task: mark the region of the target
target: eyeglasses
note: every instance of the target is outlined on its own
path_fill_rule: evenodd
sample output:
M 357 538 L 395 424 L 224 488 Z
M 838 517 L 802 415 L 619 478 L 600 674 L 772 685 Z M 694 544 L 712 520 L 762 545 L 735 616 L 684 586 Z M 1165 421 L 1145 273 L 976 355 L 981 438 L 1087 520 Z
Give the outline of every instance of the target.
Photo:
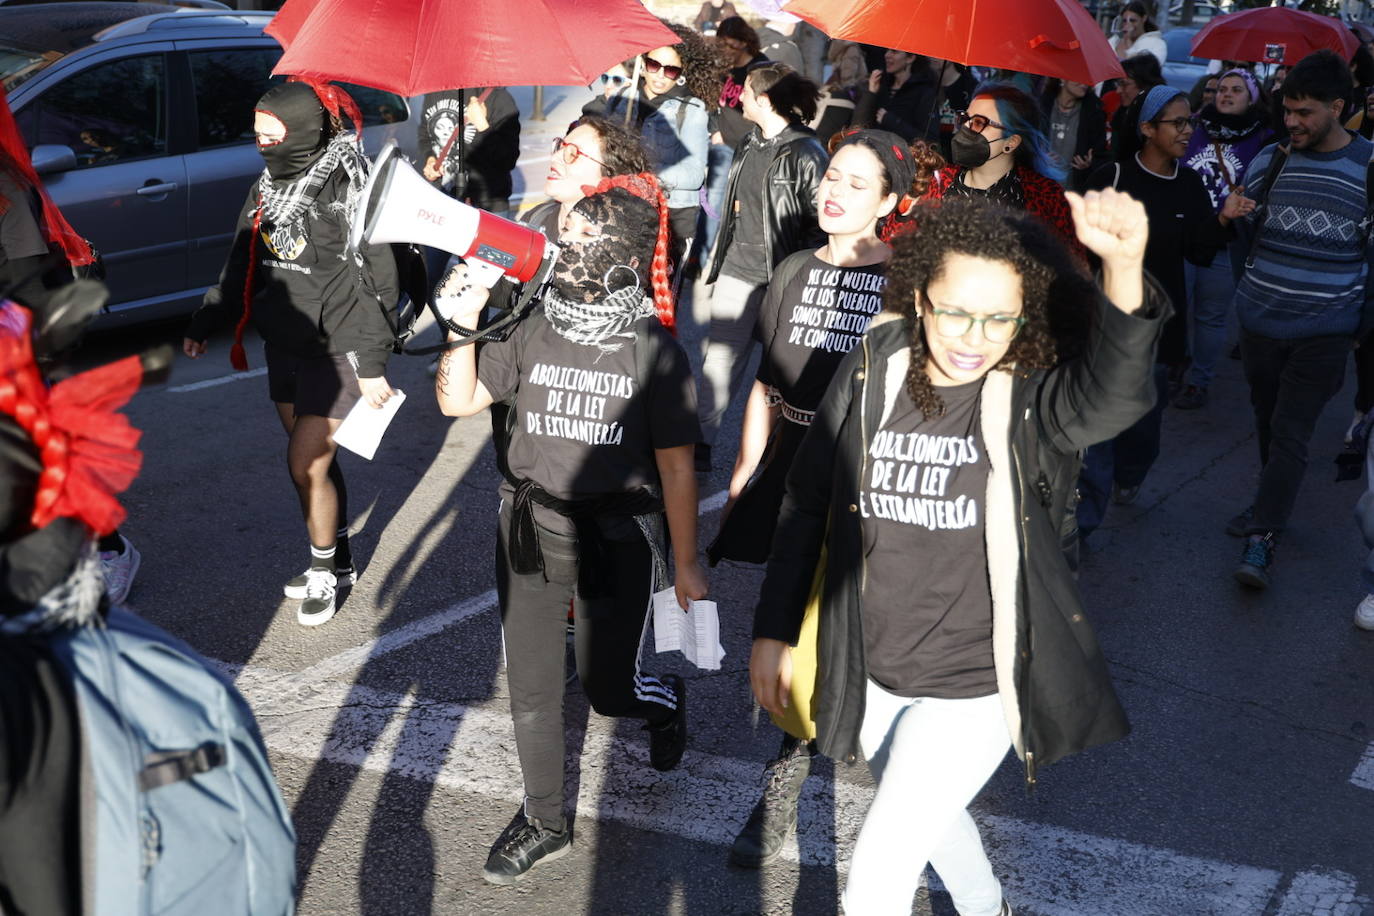
M 616 86 L 621 86 L 627 82 L 627 77 L 616 75 L 602 74 L 600 80 L 603 85 L 610 84 Z
M 1185 116 L 1172 119 L 1162 120 L 1158 120 L 1154 122 L 1157 125 L 1171 125 L 1177 131 L 1181 133 L 1192 130 L 1194 126 L 1193 118 Z
M 981 325 L 981 332 L 986 340 L 993 343 L 1007 343 L 1015 338 L 1027 319 L 1021 316 L 995 315 L 976 317 L 962 310 L 941 309 L 932 307 L 931 311 L 934 316 L 935 329 L 942 337 L 957 338 L 966 335 L 972 328 L 975 323 Z
M 1008 127 L 982 115 L 971 115 L 966 111 L 958 111 L 956 117 L 958 126 L 965 127 L 981 135 L 987 127 L 991 126 L 1005 132 L 1010 131 Z
M 573 164 L 579 156 L 584 157 L 609 171 L 609 167 L 604 163 L 581 150 L 576 144 L 567 141 L 561 137 L 555 137 L 552 142 L 552 152 L 555 157 L 560 157 L 567 164 Z
M 650 74 L 656 74 L 661 70 L 666 78 L 673 80 L 677 79 L 682 75 L 683 67 L 667 65 L 647 55 L 642 57 L 645 70 Z

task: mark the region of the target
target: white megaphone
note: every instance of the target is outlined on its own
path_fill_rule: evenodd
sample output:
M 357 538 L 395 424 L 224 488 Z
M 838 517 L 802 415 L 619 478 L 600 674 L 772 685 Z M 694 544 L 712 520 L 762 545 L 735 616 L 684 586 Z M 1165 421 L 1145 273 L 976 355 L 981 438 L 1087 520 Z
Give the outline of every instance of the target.
M 537 275 L 545 262 L 555 260 L 558 248 L 535 229 L 465 204 L 434 188 L 400 156 L 395 140 L 388 142 L 376 160 L 362 196 L 362 207 L 350 234 L 349 244 L 355 252 L 362 244 L 415 243 L 446 250 L 463 258 L 476 282 L 490 289 L 503 275 L 514 282 L 527 283 Z

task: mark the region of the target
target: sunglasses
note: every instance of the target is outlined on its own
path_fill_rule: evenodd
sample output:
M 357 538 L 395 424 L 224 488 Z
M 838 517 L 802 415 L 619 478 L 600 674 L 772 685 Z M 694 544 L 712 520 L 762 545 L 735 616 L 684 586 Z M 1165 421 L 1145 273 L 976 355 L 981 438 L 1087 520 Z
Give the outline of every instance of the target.
M 1006 133 L 1010 129 L 1005 126 L 982 115 L 971 115 L 966 111 L 958 111 L 956 115 L 958 126 L 966 127 L 976 133 L 982 134 L 989 125 Z
M 554 157 L 561 157 L 566 164 L 573 164 L 578 157 L 584 157 L 605 169 L 609 172 L 609 167 L 604 163 L 581 150 L 576 144 L 568 142 L 563 137 L 555 137 L 552 142 L 551 147 Z
M 603 85 L 610 84 L 616 86 L 621 86 L 627 82 L 627 77 L 616 75 L 602 74 L 599 79 Z
M 649 56 L 645 55 L 642 59 L 645 70 L 650 74 L 657 74 L 661 70 L 666 78 L 674 80 L 678 79 L 682 74 L 683 68 L 680 66 L 673 66 L 667 65 Z

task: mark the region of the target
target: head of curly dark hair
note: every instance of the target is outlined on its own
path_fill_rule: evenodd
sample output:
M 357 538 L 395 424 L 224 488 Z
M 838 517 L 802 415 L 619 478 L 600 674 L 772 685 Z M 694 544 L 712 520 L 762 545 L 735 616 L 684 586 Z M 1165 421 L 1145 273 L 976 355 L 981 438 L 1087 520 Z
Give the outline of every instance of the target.
M 942 416 L 946 407 L 926 372 L 929 355 L 925 335 L 933 333 L 920 318 L 917 303 L 924 303 L 925 291 L 943 275 L 950 255 L 964 255 L 1006 264 L 1020 276 L 1022 287 L 1022 314 L 1027 320 L 1001 360 L 989 371 L 1012 371 L 1024 374 L 1049 367 L 1080 353 L 1097 300 L 1096 288 L 1075 264 L 1065 248 L 1037 218 L 979 200 L 950 199 L 923 203 L 917 206 L 916 229 L 893 240 L 894 253 L 888 264 L 884 308 L 908 319 L 912 330 L 910 342 L 911 360 L 907 378 L 908 391 L 918 409 L 927 417 Z
M 602 149 L 602 159 L 604 178 L 619 175 L 631 175 L 652 171 L 648 156 L 639 134 L 632 132 L 620 123 L 597 115 L 585 115 L 572 126 L 588 126 L 597 133 Z
M 659 20 L 679 38 L 679 42 L 671 46 L 681 59 L 683 68 L 682 76 L 686 81 L 687 91 L 704 102 L 709 112 L 718 110 L 721 89 L 727 69 L 714 43 L 710 42 L 698 32 L 688 27 L 663 19 Z

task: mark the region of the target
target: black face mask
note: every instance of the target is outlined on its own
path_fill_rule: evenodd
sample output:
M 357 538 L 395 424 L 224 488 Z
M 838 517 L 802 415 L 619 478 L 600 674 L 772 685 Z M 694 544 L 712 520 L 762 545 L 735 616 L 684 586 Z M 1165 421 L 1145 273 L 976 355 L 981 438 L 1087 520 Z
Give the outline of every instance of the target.
M 258 103 L 255 110 L 271 114 L 284 124 L 287 133 L 281 142 L 257 147 L 266 164 L 267 171 L 274 180 L 288 180 L 305 171 L 319 158 L 325 143 L 325 111 L 314 90 L 304 83 L 285 83 L 267 92 Z
M 951 139 L 951 157 L 955 165 L 969 169 L 975 169 L 984 164 L 992 158 L 990 142 L 980 134 L 966 127 L 961 127 L 955 131 Z

